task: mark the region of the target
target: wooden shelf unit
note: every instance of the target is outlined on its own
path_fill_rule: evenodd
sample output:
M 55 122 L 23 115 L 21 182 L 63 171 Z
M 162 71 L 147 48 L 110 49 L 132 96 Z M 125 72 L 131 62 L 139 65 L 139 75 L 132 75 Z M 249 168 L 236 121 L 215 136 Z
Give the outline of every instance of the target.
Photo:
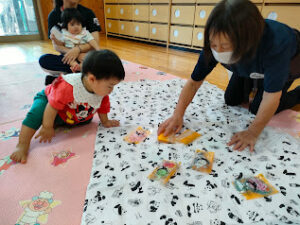
M 166 47 L 173 46 L 195 49 L 200 49 L 203 47 L 204 35 L 204 29 L 207 19 L 215 5 L 220 0 L 105 0 L 105 13 L 106 35 L 110 35 L 115 36 L 152 43 L 158 43 L 166 45 Z M 300 30 L 300 0 L 252 0 L 257 6 L 265 18 L 273 19 L 285 23 L 294 28 Z

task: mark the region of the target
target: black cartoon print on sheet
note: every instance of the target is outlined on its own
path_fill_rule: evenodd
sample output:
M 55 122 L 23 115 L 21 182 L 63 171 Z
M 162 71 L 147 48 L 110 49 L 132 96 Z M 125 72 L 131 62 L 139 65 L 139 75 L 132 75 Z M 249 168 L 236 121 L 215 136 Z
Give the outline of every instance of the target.
M 300 197 L 300 176 L 298 172 L 300 167 L 300 144 L 289 136 L 270 128 L 265 129 L 257 144 L 256 153 L 250 155 L 248 151 L 236 152 L 226 146 L 226 142 L 233 132 L 244 129 L 254 117 L 246 109 L 226 106 L 223 99 L 223 92 L 211 85 L 205 82 L 186 111 L 185 120 L 185 126 L 198 132 L 203 135 L 190 145 L 186 146 L 180 144 L 170 145 L 157 143 L 155 132 L 157 125 L 171 115 L 174 108 L 184 82 L 179 79 L 165 82 L 145 81 L 137 83 L 119 83 L 118 90 L 111 93 L 112 119 L 121 120 L 121 127 L 109 129 L 105 129 L 100 126 L 97 134 L 93 165 L 82 218 L 82 225 L 117 224 L 121 221 L 127 225 L 138 225 L 142 224 L 157 225 L 175 224 L 202 225 L 250 224 L 254 222 L 268 222 L 272 220 L 293 224 L 300 219 L 299 213 Z M 276 195 L 248 201 L 233 188 L 231 183 L 234 179 L 244 176 L 256 175 L 261 172 L 280 191 Z M 175 177 L 165 186 L 150 181 L 147 177 L 150 173 L 163 158 L 181 162 L 182 166 Z M 214 151 L 216 156 L 212 173 L 208 175 L 189 169 L 197 147 L 209 151 Z M 126 134 L 140 125 L 154 131 L 140 146 L 129 145 L 122 140 Z

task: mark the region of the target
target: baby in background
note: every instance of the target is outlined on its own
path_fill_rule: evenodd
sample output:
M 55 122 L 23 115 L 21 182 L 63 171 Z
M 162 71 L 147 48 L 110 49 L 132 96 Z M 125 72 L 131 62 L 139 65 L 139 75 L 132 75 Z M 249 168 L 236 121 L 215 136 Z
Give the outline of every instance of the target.
M 61 16 L 62 24 L 62 28 L 61 32 L 55 27 L 52 28 L 50 37 L 52 41 L 54 41 L 56 45 L 60 46 L 64 46 L 67 48 L 73 48 L 76 46 L 78 47 L 80 52 L 81 50 L 79 45 L 88 43 L 96 50 L 100 49 L 98 44 L 94 38 L 91 34 L 83 25 L 83 19 L 80 13 L 77 9 L 73 8 L 67 8 L 62 12 Z M 82 62 L 86 53 L 81 53 L 80 53 L 77 59 L 69 63 L 70 68 L 73 72 L 80 71 L 82 66 Z
M 90 122 L 95 114 L 97 113 L 103 126 L 108 128 L 119 126 L 119 121 L 115 120 L 109 120 L 108 115 L 110 108 L 109 94 L 113 91 L 114 86 L 124 79 L 125 73 L 121 60 L 116 54 L 109 50 L 101 50 L 97 51 L 92 51 L 87 54 L 83 62 L 81 73 L 76 73 L 64 75 L 57 78 L 49 85 L 35 96 L 32 106 L 22 124 L 18 142 L 15 152 L 9 158 L 16 162 L 26 163 L 31 140 L 38 129 L 41 128 L 35 138 L 40 138 L 40 142 L 51 142 L 55 132 L 53 127 L 66 124 L 69 125 L 85 124 Z

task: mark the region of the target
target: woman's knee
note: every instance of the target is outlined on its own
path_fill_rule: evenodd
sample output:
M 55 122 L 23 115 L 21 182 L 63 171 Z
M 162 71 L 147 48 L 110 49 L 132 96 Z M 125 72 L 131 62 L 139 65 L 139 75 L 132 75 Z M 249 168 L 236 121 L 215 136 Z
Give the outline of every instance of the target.
M 233 94 L 227 91 L 226 91 L 224 95 L 225 104 L 231 106 L 236 106 L 241 104 L 242 102 L 242 98 L 241 98 L 237 96 L 233 96 Z
M 46 55 L 42 55 L 39 59 L 39 63 L 42 68 L 47 68 L 47 63 L 48 65 L 47 61 L 48 63 L 48 54 L 44 54 Z

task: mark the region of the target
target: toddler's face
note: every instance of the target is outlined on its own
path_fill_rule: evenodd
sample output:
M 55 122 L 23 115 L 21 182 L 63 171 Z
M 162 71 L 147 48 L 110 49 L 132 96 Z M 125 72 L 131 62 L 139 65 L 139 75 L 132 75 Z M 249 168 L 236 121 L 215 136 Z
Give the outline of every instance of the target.
M 76 35 L 81 33 L 82 29 L 82 24 L 79 22 L 75 20 L 71 20 L 68 24 L 68 31 L 72 34 Z
M 116 78 L 109 78 L 111 79 L 107 79 L 95 80 L 91 85 L 91 87 L 94 93 L 100 96 L 105 96 L 110 94 L 113 90 L 114 86 L 120 83 L 120 82 L 121 81 Z

